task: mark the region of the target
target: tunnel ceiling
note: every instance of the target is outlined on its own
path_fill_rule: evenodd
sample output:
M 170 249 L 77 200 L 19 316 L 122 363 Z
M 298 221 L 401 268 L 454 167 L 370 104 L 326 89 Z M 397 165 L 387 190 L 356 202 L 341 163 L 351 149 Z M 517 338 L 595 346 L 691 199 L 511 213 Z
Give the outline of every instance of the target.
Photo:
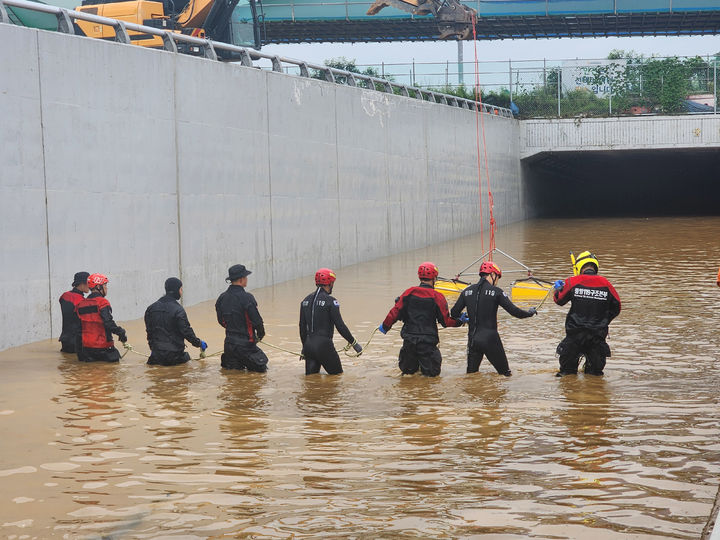
M 534 215 L 541 217 L 696 215 L 720 215 L 720 148 L 707 149 L 672 149 L 623 151 L 545 152 L 523 160 L 523 178 L 528 202 Z

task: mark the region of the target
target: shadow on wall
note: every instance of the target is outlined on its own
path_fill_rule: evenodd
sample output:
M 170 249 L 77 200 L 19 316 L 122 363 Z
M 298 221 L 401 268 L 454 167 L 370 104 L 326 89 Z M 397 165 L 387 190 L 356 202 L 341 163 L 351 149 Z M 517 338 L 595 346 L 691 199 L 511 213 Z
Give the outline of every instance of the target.
M 531 216 L 548 218 L 577 217 L 695 215 L 720 215 L 720 151 L 716 149 L 666 149 L 662 150 L 599 152 L 552 152 L 540 154 L 522 161 L 523 184 Z

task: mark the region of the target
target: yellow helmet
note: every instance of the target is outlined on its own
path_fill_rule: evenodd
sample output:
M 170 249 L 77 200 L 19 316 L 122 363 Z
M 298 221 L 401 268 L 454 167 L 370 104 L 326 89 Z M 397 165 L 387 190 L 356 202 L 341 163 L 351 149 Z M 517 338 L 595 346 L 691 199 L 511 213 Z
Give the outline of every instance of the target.
M 579 275 L 581 272 L 583 267 L 588 264 L 593 264 L 598 272 L 599 270 L 599 264 L 597 259 L 592 253 L 588 251 L 584 251 L 577 256 L 574 261 L 574 265 L 573 269 L 575 275 Z

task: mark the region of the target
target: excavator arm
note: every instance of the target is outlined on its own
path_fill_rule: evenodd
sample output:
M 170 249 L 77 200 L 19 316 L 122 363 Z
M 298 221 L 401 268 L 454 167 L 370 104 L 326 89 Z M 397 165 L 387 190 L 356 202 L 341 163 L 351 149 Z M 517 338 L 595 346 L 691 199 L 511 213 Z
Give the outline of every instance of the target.
M 438 39 L 445 39 L 452 38 L 464 40 L 468 39 L 472 36 L 473 26 L 476 19 L 476 11 L 469 7 L 461 4 L 459 0 L 375 0 L 366 13 L 368 15 L 375 15 L 384 8 L 390 6 L 417 15 L 425 15 L 432 14 L 437 20 L 440 33 Z

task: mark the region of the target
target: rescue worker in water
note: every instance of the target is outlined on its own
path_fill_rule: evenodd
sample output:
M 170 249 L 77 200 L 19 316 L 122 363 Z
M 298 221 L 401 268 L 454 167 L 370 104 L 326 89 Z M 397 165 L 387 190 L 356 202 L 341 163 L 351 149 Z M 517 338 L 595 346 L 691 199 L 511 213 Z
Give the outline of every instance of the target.
M 246 269 L 244 265 L 236 264 L 229 268 L 227 280 L 231 283 L 227 290 L 218 297 L 215 307 L 218 323 L 226 329 L 226 335 L 224 346 L 224 351 L 221 357 L 221 367 L 228 369 L 244 369 L 257 372 L 266 372 L 268 360 L 264 352 L 257 346 L 257 342 L 261 341 L 265 335 L 263 320 L 258 310 L 256 301 L 253 295 L 245 291 L 247 284 L 247 276 L 253 273 Z
M 518 318 L 527 318 L 536 314 L 536 309 L 532 307 L 526 311 L 514 305 L 503 290 L 496 285 L 502 274 L 501 270 L 497 264 L 491 261 L 481 263 L 479 270 L 480 282 L 469 286 L 462 291 L 451 311 L 451 316 L 469 324 L 467 354 L 467 373 L 476 373 L 485 354 L 498 373 L 508 377 L 512 375 L 501 339 L 497 329 L 497 313 L 499 305 L 511 315 Z M 467 308 L 467 315 L 461 312 Z
M 398 365 L 403 374 L 413 374 L 420 370 L 423 375 L 433 377 L 439 375 L 441 371 L 442 356 L 438 346 L 439 340 L 437 326 L 438 321 L 443 327 L 458 327 L 463 323 L 450 317 L 446 298 L 433 288 L 438 275 L 438 269 L 433 262 L 423 262 L 418 269 L 419 285 L 409 288 L 397 299 L 395 304 L 378 328 L 381 333 L 385 334 L 397 320 L 402 320 L 404 324 L 401 333 L 403 345 L 399 353 Z
M 75 311 L 76 305 L 85 298 L 85 294 L 89 292 L 87 281 L 90 274 L 84 271 L 75 273 L 71 290 L 64 293 L 60 296 L 59 301 L 61 307 L 62 321 L 62 329 L 61 334 L 58 340 L 62 343 L 61 352 L 74 353 L 79 352 L 81 345 L 81 323 Z
M 190 356 L 185 350 L 185 340 L 195 347 L 199 347 L 204 352 L 208 345 L 196 336 L 188 320 L 187 315 L 182 305 L 178 302 L 182 296 L 183 290 L 183 285 L 181 280 L 175 277 L 170 277 L 165 282 L 164 286 L 166 294 L 147 308 L 144 317 L 148 342 L 151 352 L 147 364 L 168 366 L 181 364 L 190 360 Z
M 585 355 L 584 373 L 591 375 L 603 375 L 606 359 L 612 354 L 606 341 L 609 323 L 621 312 L 621 302 L 618 294 L 611 283 L 605 278 L 598 275 L 599 265 L 597 258 L 590 251 L 584 251 L 574 261 L 574 275 L 565 281 L 559 280 L 555 282 L 554 300 L 559 306 L 571 301 L 571 307 L 567 315 L 565 324 L 566 336 L 557 347 L 560 369 L 556 376 L 561 377 L 565 375 L 577 374 L 580 356 Z
M 340 313 L 339 302 L 331 295 L 336 276 L 332 270 L 327 268 L 320 268 L 315 275 L 316 291 L 308 295 L 301 303 L 299 326 L 300 337 L 302 344 L 302 354 L 305 360 L 305 375 L 319 373 L 322 366 L 328 374 L 339 374 L 343 372 L 342 364 L 333 343 L 333 333 L 336 328 L 340 334 L 360 356 L 363 348 L 357 342 L 345 324 Z
M 127 342 L 126 331 L 115 323 L 110 304 L 106 298 L 108 278 L 101 274 L 96 273 L 89 276 L 87 282 L 91 294 L 76 305 L 76 312 L 81 322 L 82 348 L 78 353 L 78 360 L 85 362 L 101 361 L 108 362 L 119 362 L 120 354 L 114 346 L 112 334 L 117 335 L 122 344 Z

